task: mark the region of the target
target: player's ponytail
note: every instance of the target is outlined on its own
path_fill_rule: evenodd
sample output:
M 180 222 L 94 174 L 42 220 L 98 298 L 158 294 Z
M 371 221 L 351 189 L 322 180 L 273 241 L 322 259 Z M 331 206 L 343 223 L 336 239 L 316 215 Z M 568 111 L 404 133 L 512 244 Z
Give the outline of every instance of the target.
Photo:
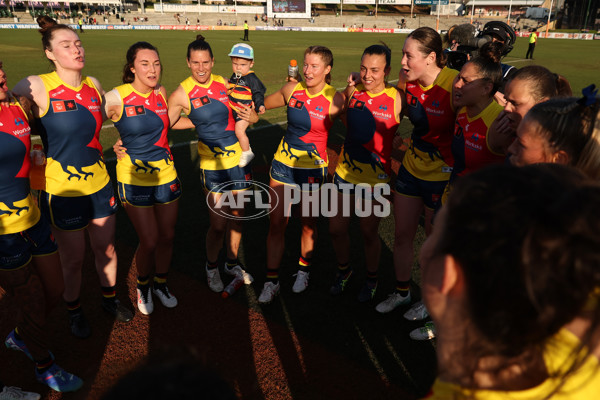
M 491 83 L 492 85 L 489 95 L 491 98 L 496 93 L 501 86 L 503 77 L 502 70 L 500 62 L 502 55 L 503 44 L 499 42 L 488 42 L 480 48 L 477 56 L 473 60 L 468 62 L 477 68 L 481 78 Z
M 214 58 L 212 50 L 208 42 L 206 42 L 204 36 L 200 34 L 198 34 L 195 40 L 188 45 L 187 54 L 187 58 L 189 61 L 191 54 L 192 51 L 208 51 L 210 55 L 211 59 L 213 59 Z

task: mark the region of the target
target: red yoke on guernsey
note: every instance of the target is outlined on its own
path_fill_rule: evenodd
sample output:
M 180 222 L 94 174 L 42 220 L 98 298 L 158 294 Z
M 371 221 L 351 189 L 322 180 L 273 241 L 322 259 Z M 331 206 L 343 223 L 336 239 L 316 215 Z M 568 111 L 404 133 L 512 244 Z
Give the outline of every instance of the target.
M 398 92 L 395 87 L 388 86 L 379 93 L 374 94 L 366 90 L 360 83 L 353 92 L 348 103 L 346 114 L 347 134 L 335 172 L 344 180 L 354 184 L 365 183 L 371 185 L 389 182 L 391 171 L 391 155 L 393 138 L 400 122 L 398 116 L 401 105 L 396 101 Z
M 459 72 L 446 67 L 440 72 L 431 86 L 423 87 L 417 81 L 407 82 L 406 87 L 406 98 L 407 102 L 406 113 L 414 127 L 411 137 L 411 142 L 402 162 L 404 167 L 414 176 L 424 181 L 443 181 L 449 179 L 454 162 L 451 150 L 451 144 L 456 113 L 453 108 L 451 98 L 453 79 Z
M 305 82 L 300 82 L 295 87 L 287 102 L 288 129 L 274 156 L 274 160 L 278 161 L 287 166 L 294 168 L 305 168 L 309 169 L 325 167 L 329 164 L 326 148 L 329 131 L 333 124 L 333 120 L 331 116 L 331 108 L 336 91 L 332 86 L 326 84 L 319 93 L 312 95 L 308 92 Z
M 451 181 L 457 176 L 464 176 L 487 165 L 503 163 L 505 159 L 504 155 L 499 153 L 495 153 L 489 148 L 488 141 L 488 134 L 489 128 L 498 115 L 504 109 L 494 99 L 482 112 L 472 118 L 469 118 L 465 107 L 460 110 L 456 120 L 452 149 L 455 161 Z

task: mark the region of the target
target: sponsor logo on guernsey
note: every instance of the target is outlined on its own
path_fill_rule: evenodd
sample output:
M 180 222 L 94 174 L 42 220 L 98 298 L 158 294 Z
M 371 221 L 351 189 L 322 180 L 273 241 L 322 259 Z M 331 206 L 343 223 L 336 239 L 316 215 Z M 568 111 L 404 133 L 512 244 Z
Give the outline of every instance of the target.
M 377 178 L 380 180 L 387 180 L 389 176 L 387 174 L 383 173 L 384 174 L 379 174 Z
M 22 129 L 14 130 L 13 133 L 14 136 L 21 137 L 27 136 L 29 135 L 31 130 L 29 126 L 26 127 Z
M 150 106 L 150 104 L 149 99 L 146 99 L 145 102 L 146 105 L 149 106 Z
M 324 164 L 324 160 L 320 159 L 321 160 L 315 160 L 314 163 L 316 165 L 322 165 Z
M 125 103 L 128 104 L 132 103 L 137 97 L 138 96 L 134 95 L 133 96 L 127 99 Z
M 415 107 L 417 106 L 418 102 L 418 98 L 415 96 L 409 93 L 407 93 L 407 101 L 410 106 Z
M 311 110 L 309 112 L 310 116 L 311 116 L 320 120 L 323 120 L 327 117 L 323 114 L 321 114 Z
M 61 94 L 65 92 L 65 89 L 62 89 L 58 91 L 51 94 L 51 97 L 56 97 Z
M 80 93 L 77 93 L 76 96 L 75 96 L 77 100 L 81 101 L 83 100 Z
M 429 107 L 426 107 L 426 111 L 430 114 L 436 115 L 440 116 L 445 114 L 445 111 L 443 110 L 433 108 Z
M 211 101 L 209 97 L 207 96 L 202 96 L 202 97 L 195 99 L 192 100 L 192 104 L 195 109 L 199 108 L 207 104 L 211 103 Z
M 213 94 L 211 90 L 209 90 L 211 89 L 207 90 L 207 92 L 210 96 L 211 95 Z
M 96 111 L 98 111 L 100 108 L 98 97 L 92 96 L 90 100 L 92 104 L 92 105 L 87 106 L 88 109 L 93 112 Z
M 364 108 L 365 104 L 365 102 L 359 100 L 353 99 L 352 99 L 350 103 L 350 108 L 355 108 L 361 110 Z
M 53 112 L 58 113 L 66 112 L 71 111 L 76 111 L 77 109 L 77 103 L 73 100 L 61 100 L 57 101 L 51 101 Z
M 441 105 L 440 104 L 438 100 L 434 100 L 433 102 L 432 100 L 432 105 L 437 108 Z
M 145 109 L 143 106 L 139 105 L 137 106 L 126 106 L 125 108 L 126 116 L 129 117 L 133 117 L 146 114 Z
M 2 122 L 0 122 L 0 127 L 3 126 L 4 126 Z
M 466 140 L 464 145 L 476 151 L 478 151 L 482 150 L 482 146 L 469 140 Z
M 196 87 L 191 93 L 190 91 L 190 97 L 196 97 L 196 96 L 200 90 L 201 89 Z
M 289 107 L 298 109 L 302 109 L 304 105 L 304 101 L 300 101 L 294 98 L 291 98 L 289 102 Z
M 451 173 L 453 169 L 454 168 L 447 166 L 445 166 L 441 168 L 441 171 L 444 173 Z
M 383 112 L 381 112 L 373 110 L 372 113 L 373 115 L 386 120 L 392 118 L 392 114 Z

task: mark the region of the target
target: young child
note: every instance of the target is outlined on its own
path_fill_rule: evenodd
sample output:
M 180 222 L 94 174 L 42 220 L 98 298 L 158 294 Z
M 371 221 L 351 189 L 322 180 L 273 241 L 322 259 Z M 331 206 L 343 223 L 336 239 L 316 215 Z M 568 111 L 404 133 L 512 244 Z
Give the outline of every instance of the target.
M 254 52 L 252 47 L 246 44 L 239 43 L 234 45 L 228 55 L 231 57 L 233 73 L 229 80 L 230 88 L 228 92 L 229 99 L 229 103 L 233 111 L 235 120 L 235 133 L 242 149 L 242 153 L 238 167 L 245 167 L 254 157 L 254 153 L 252 152 L 246 132 L 249 123 L 239 118 L 236 111 L 253 103 L 259 115 L 265 113 L 264 98 L 266 88 L 260 80 L 251 69 L 254 64 Z

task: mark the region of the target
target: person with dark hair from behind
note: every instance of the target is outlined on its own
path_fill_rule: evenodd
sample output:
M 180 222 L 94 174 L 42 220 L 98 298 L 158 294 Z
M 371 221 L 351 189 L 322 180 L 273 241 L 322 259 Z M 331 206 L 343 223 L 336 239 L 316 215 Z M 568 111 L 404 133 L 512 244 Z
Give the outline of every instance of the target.
M 144 361 L 141 366 L 124 376 L 110 389 L 102 396 L 102 400 L 163 400 L 167 399 L 188 400 L 206 399 L 211 400 L 237 400 L 238 398 L 229 384 L 215 372 L 208 369 L 188 350 L 169 349 L 168 351 L 159 351 L 159 356 L 151 356 Z
M 582 400 L 596 399 L 600 390 L 600 308 L 597 303 L 600 284 L 600 214 L 596 211 L 600 200 L 600 186 L 570 167 L 554 164 L 520 167 L 504 165 L 486 167 L 459 180 L 436 218 L 433 233 L 422 247 L 421 258 L 424 301 L 437 327 L 438 377 L 426 399 L 431 400 L 464 399 L 497 400 L 523 399 Z M 582 313 L 588 315 L 588 323 L 576 331 L 563 328 Z
M 57 25 L 57 22 L 52 18 L 48 16 L 44 15 L 37 17 L 36 21 L 40 27 L 41 28 L 39 31 L 40 33 L 44 33 L 48 28 L 52 26 Z

